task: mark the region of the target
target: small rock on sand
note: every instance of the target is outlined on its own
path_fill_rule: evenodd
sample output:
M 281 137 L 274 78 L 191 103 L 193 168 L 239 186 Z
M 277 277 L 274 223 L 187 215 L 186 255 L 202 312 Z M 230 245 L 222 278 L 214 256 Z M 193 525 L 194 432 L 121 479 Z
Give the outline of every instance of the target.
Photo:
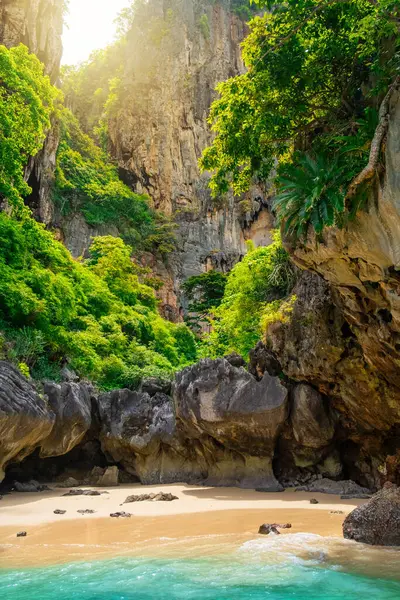
M 319 501 L 317 499 L 313 498 L 310 499 L 310 504 L 319 504 Z
M 123 517 L 127 518 L 131 517 L 131 514 L 123 511 L 120 512 L 112 513 L 111 512 L 110 517 L 112 517 L 116 518 Z
M 99 496 L 103 494 L 108 492 L 100 492 L 96 490 L 91 490 L 75 489 L 71 489 L 70 491 L 62 495 L 65 496 L 79 496 L 83 495 L 88 496 Z
M 94 514 L 96 511 L 92 509 L 81 509 L 77 510 L 78 513 L 83 515 L 86 514 Z
M 65 510 L 57 509 L 53 511 L 55 513 L 53 514 L 61 515 L 65 514 L 67 511 Z
M 17 482 L 19 481 L 14 482 L 14 487 L 15 491 L 22 493 L 34 493 L 51 490 L 49 487 L 34 480 L 23 483 Z
M 179 497 L 172 495 L 174 494 L 161 492 L 156 494 L 152 493 L 148 494 L 132 495 L 127 497 L 124 503 L 140 502 L 145 501 L 170 501 L 177 500 Z
M 332 510 L 331 509 L 330 514 L 344 514 L 344 511 L 340 510 Z
M 27 532 L 26 531 L 22 531 L 17 533 L 17 537 L 25 537 L 27 536 Z

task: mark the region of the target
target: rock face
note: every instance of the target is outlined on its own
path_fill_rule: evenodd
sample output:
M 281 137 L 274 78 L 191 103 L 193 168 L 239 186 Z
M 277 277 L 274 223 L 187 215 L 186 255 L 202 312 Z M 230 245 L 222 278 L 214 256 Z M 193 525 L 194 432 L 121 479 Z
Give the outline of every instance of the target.
M 297 298 L 290 323 L 276 323 L 269 328 L 266 350 L 259 349 L 253 357 L 253 371 L 261 374 L 263 367 L 271 371 L 271 359 L 276 360 L 284 374 L 292 380 L 309 383 L 327 397 L 331 406 L 339 415 L 337 429 L 342 440 L 340 451 L 347 474 L 368 487 L 378 487 L 386 479 L 400 483 L 400 472 L 398 459 L 400 422 L 400 297 L 398 272 L 400 260 L 399 242 L 400 236 L 400 146 L 400 93 L 394 93 L 390 106 L 389 127 L 385 149 L 385 173 L 380 182 L 375 181 L 365 210 L 344 229 L 327 228 L 319 244 L 311 235 L 303 245 L 292 246 L 288 239 L 286 244 L 298 266 L 305 270 L 294 291 Z M 337 457 L 329 457 L 331 472 L 335 462 L 338 470 Z
M 127 471 L 138 476 L 143 483 L 151 484 L 160 482 L 165 483 L 178 480 L 181 475 L 179 471 L 175 474 L 179 460 L 174 464 L 173 458 L 176 442 L 174 438 L 176 431 L 176 422 L 172 407 L 171 399 L 164 394 L 157 393 L 152 397 L 146 393 L 140 393 L 127 390 L 117 390 L 112 392 L 100 395 L 98 399 L 98 408 L 101 425 L 100 438 L 103 450 L 108 455 L 116 462 L 122 464 Z
M 346 518 L 343 524 L 343 534 L 345 538 L 372 545 L 391 546 L 400 546 L 400 488 L 392 484 L 386 483 L 384 488 L 374 495 L 369 501 L 353 510 Z
M 20 461 L 31 453 L 51 432 L 55 418 L 53 414 L 49 412 L 44 399 L 38 394 L 33 385 L 24 378 L 19 371 L 8 363 L 0 360 L 0 482 L 4 476 L 4 469 L 11 460 Z
M 349 389 L 344 400 L 351 418 L 361 423 L 366 430 L 388 430 L 400 421 L 400 299 L 398 269 L 400 258 L 399 242 L 400 236 L 400 150 L 398 141 L 400 137 L 400 94 L 395 94 L 392 100 L 386 148 L 386 173 L 382 185 L 376 185 L 371 194 L 368 211 L 358 213 L 357 218 L 344 231 L 329 227 L 319 245 L 311 238 L 305 247 L 293 249 L 294 260 L 300 265 L 320 274 L 334 288 L 334 301 L 341 311 L 350 333 L 355 340 L 355 348 L 352 352 L 354 365 L 360 364 L 360 371 L 358 389 L 353 386 L 355 397 L 351 398 Z
M 379 487 L 388 457 L 398 449 L 397 416 L 400 404 L 400 396 L 393 386 L 389 385 L 383 374 L 367 361 L 359 341 L 342 311 L 336 289 L 317 274 L 303 272 L 293 292 L 297 299 L 294 305 L 290 321 L 286 323 L 277 323 L 269 327 L 267 347 L 259 346 L 253 357 L 250 368 L 261 373 L 264 368 L 271 369 L 271 359 L 279 364 L 281 370 L 291 380 L 309 383 L 323 395 L 324 401 L 335 421 L 340 443 L 335 445 L 341 456 L 339 460 L 336 450 L 326 456 L 326 466 L 320 465 L 322 474 L 329 477 L 338 477 L 344 467 L 349 477 L 370 488 Z M 305 459 L 316 452 L 310 450 L 301 453 Z M 290 430 L 287 435 L 289 439 L 294 440 Z M 300 448 L 297 444 L 294 452 L 299 453 Z M 300 467 L 301 462 L 295 460 Z
M 231 195 L 220 210 L 214 209 L 207 184 L 208 177 L 199 173 L 198 160 L 203 150 L 211 142 L 212 136 L 207 120 L 210 104 L 216 96 L 215 88 L 218 83 L 244 71 L 239 44 L 245 36 L 246 26 L 231 10 L 231 0 L 185 0 L 173 4 L 168 0 L 151 0 L 139 13 L 128 36 L 124 73 L 122 77 L 122 92 L 113 118 L 109 121 L 110 149 L 120 168 L 120 175 L 136 192 L 149 194 L 157 208 L 172 216 L 177 224 L 178 245 L 177 252 L 169 256 L 167 268 L 150 259 L 150 265 L 158 276 L 169 283 L 160 291 L 165 316 L 175 320 L 180 319 L 179 308 L 186 301 L 180 297 L 179 284 L 189 276 L 198 274 L 212 267 L 227 272 L 245 253 L 245 239 L 252 237 L 258 246 L 271 243 L 269 232 L 272 226 L 272 220 L 264 204 L 264 193 L 256 188 L 252 191 L 244 208 L 237 207 Z M 262 231 L 253 226 L 255 221 L 262 223 Z
M 280 489 L 273 474 L 272 462 L 277 438 L 287 417 L 288 405 L 288 392 L 278 379 L 266 374 L 260 382 L 242 368 L 233 367 L 226 359 L 206 360 L 186 369 L 177 375 L 173 388 L 172 398 L 158 391 L 151 397 L 149 393 L 120 390 L 100 395 L 98 399 L 98 409 L 101 426 L 100 436 L 103 452 L 130 473 L 137 476 L 142 483 L 148 484 L 184 481 L 189 482 L 202 482 L 215 485 L 237 485 L 245 487 L 262 487 L 266 489 Z
M 44 386 L 44 392 L 47 396 L 49 409 L 55 414 L 55 421 L 51 433 L 41 444 L 40 456 L 44 458 L 46 457 L 66 454 L 80 442 L 91 426 L 91 399 L 90 390 L 84 384 L 70 383 L 63 383 L 60 385 L 53 383 L 46 383 Z
M 208 477 L 208 483 L 217 484 L 222 481 L 225 485 L 236 485 L 253 488 L 257 487 L 274 488 L 278 487 L 272 471 L 272 461 L 276 441 L 287 415 L 288 407 L 288 392 L 278 379 L 265 374 L 262 380 L 258 381 L 242 368 L 236 368 L 224 359 L 214 360 L 206 359 L 178 374 L 175 381 L 173 393 L 176 415 L 188 437 L 199 440 L 212 455 L 212 449 L 208 443 L 210 439 L 226 449 L 227 453 L 217 461 Z

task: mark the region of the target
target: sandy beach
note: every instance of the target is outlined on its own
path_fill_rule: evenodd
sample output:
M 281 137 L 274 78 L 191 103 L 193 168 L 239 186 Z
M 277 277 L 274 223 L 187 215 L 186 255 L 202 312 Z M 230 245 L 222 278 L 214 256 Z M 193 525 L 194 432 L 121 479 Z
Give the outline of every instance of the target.
M 123 555 L 150 556 L 173 556 L 217 553 L 233 545 L 237 546 L 257 537 L 259 525 L 265 522 L 292 523 L 292 529 L 282 529 L 282 535 L 304 533 L 342 537 L 341 527 L 345 516 L 363 500 L 342 500 L 334 495 L 289 491 L 278 493 L 264 493 L 234 488 L 211 488 L 181 485 L 165 485 L 155 486 L 128 485 L 101 490 L 109 492 L 98 496 L 63 496 L 69 489 L 54 488 L 50 491 L 33 494 L 14 493 L 6 496 L 0 501 L 0 562 L 3 567 L 31 566 Z M 179 498 L 171 502 L 145 502 L 122 504 L 129 494 L 170 492 Z M 110 513 L 123 511 L 131 513 L 131 518 L 111 518 Z M 90 509 L 95 513 L 82 515 L 76 511 Z M 27 531 L 27 537 L 15 537 L 18 531 Z M 53 514 L 55 509 L 66 510 L 64 515 Z M 316 498 L 319 504 L 310 504 L 310 498 Z M 343 511 L 339 515 L 331 511 Z

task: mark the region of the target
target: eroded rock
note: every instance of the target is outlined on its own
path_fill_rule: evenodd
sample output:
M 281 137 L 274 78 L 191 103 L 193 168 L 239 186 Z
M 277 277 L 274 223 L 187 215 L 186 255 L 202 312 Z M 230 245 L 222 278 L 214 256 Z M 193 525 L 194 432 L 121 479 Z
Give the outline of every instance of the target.
M 10 461 L 19 462 L 33 451 L 51 432 L 55 419 L 53 413 L 49 411 L 44 398 L 39 395 L 32 383 L 23 376 L 20 371 L 5 361 L 0 361 L 0 482 L 4 477 L 4 468 Z
M 79 384 L 71 382 L 66 382 L 59 384 L 46 382 L 44 386 L 44 391 L 47 396 L 50 409 L 55 415 L 55 422 L 51 432 L 41 444 L 40 456 L 44 458 L 52 456 L 64 455 L 81 442 L 84 436 L 91 426 L 91 402 L 90 389 L 84 384 Z
M 224 359 L 205 359 L 177 374 L 173 389 L 175 411 L 183 430 L 189 439 L 198 439 L 212 458 L 213 443 L 217 443 L 226 452 L 215 453 L 214 458 L 215 463 L 209 470 L 206 482 L 212 485 L 237 485 L 242 487 L 259 488 L 278 487 L 272 469 L 272 460 L 276 441 L 287 415 L 288 405 L 288 392 L 278 379 L 265 374 L 259 382 L 248 372 L 234 367 Z

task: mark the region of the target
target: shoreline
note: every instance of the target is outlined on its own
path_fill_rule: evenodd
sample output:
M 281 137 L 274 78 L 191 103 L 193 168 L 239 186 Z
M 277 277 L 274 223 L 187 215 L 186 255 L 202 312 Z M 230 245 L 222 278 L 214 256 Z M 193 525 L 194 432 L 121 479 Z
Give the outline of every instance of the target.
M 92 560 L 125 556 L 165 558 L 177 557 L 208 556 L 231 551 L 250 541 L 269 537 L 257 534 L 261 523 L 292 523 L 292 529 L 281 529 L 281 536 L 300 533 L 339 539 L 342 535 L 342 523 L 347 514 L 365 500 L 341 500 L 338 496 L 316 493 L 287 491 L 279 493 L 264 493 L 238 488 L 213 488 L 173 484 L 150 486 L 138 485 L 122 485 L 115 488 L 94 488 L 109 493 L 98 496 L 63 496 L 70 488 L 54 488 L 50 491 L 35 493 L 13 493 L 5 496 L 0 502 L 0 563 L 3 568 L 47 566 L 85 560 Z M 148 501 L 122 504 L 129 494 L 169 492 L 179 497 L 168 503 Z M 131 518 L 110 518 L 110 512 L 124 511 L 132 514 Z M 93 509 L 96 513 L 81 515 L 76 512 L 81 509 Z M 27 537 L 15 537 L 19 531 L 27 531 Z M 56 509 L 68 511 L 63 515 L 54 515 Z M 316 498 L 319 504 L 310 504 L 310 498 Z M 83 485 L 81 489 L 93 489 Z

